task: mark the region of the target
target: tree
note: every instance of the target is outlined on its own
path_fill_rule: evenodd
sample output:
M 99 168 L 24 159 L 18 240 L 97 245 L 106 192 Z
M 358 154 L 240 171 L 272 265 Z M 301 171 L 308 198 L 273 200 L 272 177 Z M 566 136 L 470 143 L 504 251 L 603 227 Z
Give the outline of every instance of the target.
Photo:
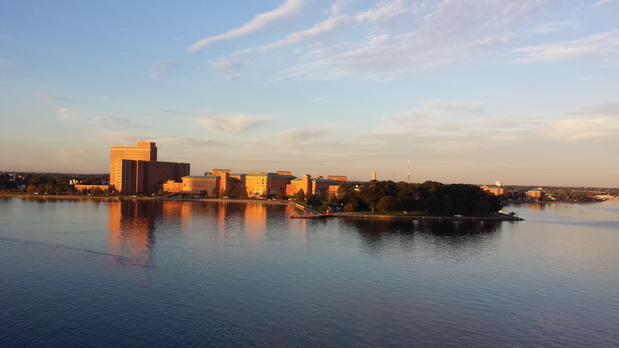
M 305 201 L 305 194 L 303 189 L 300 189 L 294 196 L 294 200 L 297 202 L 301 203 Z
M 376 208 L 382 212 L 388 214 L 392 211 L 393 211 L 396 205 L 396 198 L 390 195 L 386 195 L 381 198 L 376 205 Z
M 314 195 L 309 195 L 306 200 L 306 203 L 311 206 L 316 207 L 322 205 L 322 202 L 318 196 Z
M 396 204 L 399 209 L 406 211 L 412 211 L 418 208 L 418 204 L 419 194 L 416 190 L 415 184 L 411 184 L 404 182 L 397 183 L 396 200 Z
M 372 212 L 374 212 L 376 205 L 380 199 L 384 196 L 384 191 L 383 189 L 376 180 L 372 180 L 362 186 L 360 192 L 360 196 L 363 201 L 368 204 Z
M 330 195 L 327 202 L 328 202 L 328 204 L 336 205 L 338 202 L 338 200 L 336 196 L 334 195 Z

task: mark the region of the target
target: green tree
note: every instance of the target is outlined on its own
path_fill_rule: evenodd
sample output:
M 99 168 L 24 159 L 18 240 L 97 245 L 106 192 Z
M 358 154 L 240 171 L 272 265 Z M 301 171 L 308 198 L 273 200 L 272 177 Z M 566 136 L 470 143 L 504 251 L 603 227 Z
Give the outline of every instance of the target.
M 396 198 L 390 195 L 386 195 L 381 198 L 376 205 L 376 209 L 377 209 L 382 212 L 388 214 L 392 211 L 393 211 L 396 206 Z
M 303 189 L 300 189 L 294 196 L 294 200 L 299 203 L 301 203 L 305 202 L 305 194 Z
M 322 202 L 318 196 L 314 195 L 309 195 L 306 200 L 306 203 L 311 206 L 313 207 L 317 207 L 323 204 L 322 203 Z
M 360 194 L 360 198 L 368 205 L 372 212 L 374 212 L 376 205 L 385 193 L 382 187 L 377 180 L 373 180 L 361 186 Z

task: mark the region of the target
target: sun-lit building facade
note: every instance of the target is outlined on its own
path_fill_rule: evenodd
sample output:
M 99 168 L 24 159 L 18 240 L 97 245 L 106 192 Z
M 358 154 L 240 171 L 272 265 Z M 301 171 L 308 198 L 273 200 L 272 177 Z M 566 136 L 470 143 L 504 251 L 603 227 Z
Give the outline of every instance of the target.
M 245 188 L 249 197 L 272 196 L 279 196 L 283 197 L 286 196 L 286 188 L 295 177 L 289 171 L 284 171 L 275 173 L 263 172 L 250 172 L 245 175 Z
M 169 180 L 180 181 L 181 177 L 189 175 L 190 171 L 190 167 L 189 163 L 164 162 L 157 161 L 157 148 L 154 142 L 138 142 L 136 146 L 112 146 L 110 160 L 110 185 L 112 185 L 120 192 L 125 194 L 148 193 L 157 193 L 162 187 L 163 183 Z

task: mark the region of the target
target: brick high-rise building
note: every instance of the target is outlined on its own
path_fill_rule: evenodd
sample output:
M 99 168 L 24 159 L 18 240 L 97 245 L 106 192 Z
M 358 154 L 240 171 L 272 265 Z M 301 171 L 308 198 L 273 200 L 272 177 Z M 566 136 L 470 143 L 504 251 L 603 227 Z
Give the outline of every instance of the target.
M 144 193 L 152 193 L 156 192 L 160 189 L 162 184 L 168 180 L 175 180 L 180 181 L 181 177 L 189 175 L 190 167 L 189 163 L 161 162 L 157 161 L 157 148 L 154 142 L 138 142 L 136 146 L 115 146 L 111 147 L 110 171 L 110 185 L 113 185 L 119 192 L 127 194 Z

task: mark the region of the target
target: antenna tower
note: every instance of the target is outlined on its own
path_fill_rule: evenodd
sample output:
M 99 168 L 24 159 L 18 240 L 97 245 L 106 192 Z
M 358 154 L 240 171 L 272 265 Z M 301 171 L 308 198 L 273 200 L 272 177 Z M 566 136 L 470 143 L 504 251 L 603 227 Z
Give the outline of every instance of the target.
M 408 168 L 407 177 L 407 181 L 410 185 L 410 179 L 411 171 L 410 166 L 411 168 L 411 162 L 412 161 L 408 160 Z

